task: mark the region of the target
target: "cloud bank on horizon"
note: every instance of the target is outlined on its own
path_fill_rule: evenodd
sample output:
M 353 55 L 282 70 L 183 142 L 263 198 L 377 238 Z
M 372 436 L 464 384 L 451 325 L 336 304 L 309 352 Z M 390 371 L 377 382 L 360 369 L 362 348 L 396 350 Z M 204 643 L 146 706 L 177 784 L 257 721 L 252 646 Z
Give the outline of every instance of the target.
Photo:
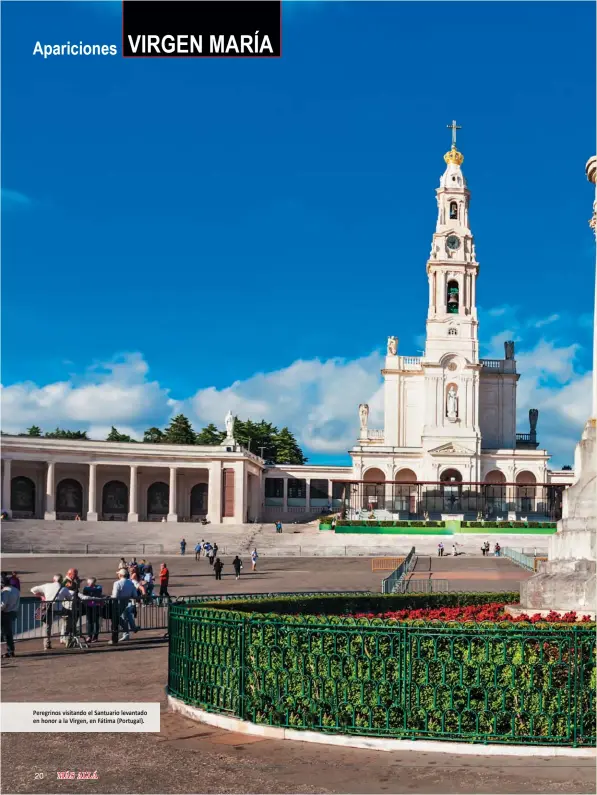
M 91 366 L 84 374 L 41 386 L 28 381 L 2 387 L 2 431 L 10 433 L 23 432 L 28 426 L 39 425 L 44 431 L 59 427 L 88 431 L 90 438 L 105 439 L 112 425 L 139 440 L 148 426 L 164 426 L 175 413 L 184 412 L 197 430 L 211 422 L 221 427 L 228 409 L 244 419 L 264 419 L 293 430 L 308 456 L 335 461 L 354 445 L 358 430 L 358 403 L 369 402 L 371 427 L 383 427 L 382 351 L 376 350 L 363 357 L 298 360 L 279 370 L 259 373 L 220 389 L 209 385 L 188 396 L 173 398 L 167 385 L 150 379 L 148 364 L 141 352 L 120 354 L 111 361 Z M 544 333 L 555 324 L 554 315 L 548 315 L 543 322 L 533 317 L 520 324 L 515 307 L 504 306 L 487 311 L 485 317 L 503 325 L 482 348 L 482 356 L 502 358 L 504 340 L 517 340 L 516 363 L 521 374 L 517 394 L 517 428 L 526 432 L 530 407 L 540 409 L 538 431 L 541 447 L 551 452 L 553 467 L 573 462 L 574 449 L 590 411 L 591 373 L 581 367 L 583 347 L 543 336 L 525 345 L 529 330 L 540 329 Z M 584 318 L 563 318 L 559 322 L 586 327 Z

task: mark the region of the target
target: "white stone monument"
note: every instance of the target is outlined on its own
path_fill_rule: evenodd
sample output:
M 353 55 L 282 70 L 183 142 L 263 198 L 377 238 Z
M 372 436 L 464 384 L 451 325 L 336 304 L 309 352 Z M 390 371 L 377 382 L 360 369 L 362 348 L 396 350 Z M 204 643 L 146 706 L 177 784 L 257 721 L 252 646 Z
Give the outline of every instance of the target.
M 225 419 L 225 425 L 226 435 L 225 444 L 234 443 L 234 417 L 229 409 Z
M 593 383 L 591 416 L 585 426 L 575 454 L 576 482 L 564 492 L 562 518 L 558 523 L 557 533 L 551 537 L 549 542 L 548 561 L 541 567 L 540 572 L 521 585 L 521 608 L 522 612 L 576 611 L 579 616 L 588 615 L 595 617 L 597 596 L 596 592 L 597 546 L 597 448 L 596 439 L 597 403 L 597 279 L 596 285 L 593 351 Z M 586 171 L 588 179 L 595 185 L 597 173 L 597 157 L 593 157 L 587 162 Z M 593 207 L 593 214 L 590 224 L 597 236 L 597 195 Z
M 368 439 L 368 424 L 369 408 L 368 404 L 360 404 L 359 407 L 360 431 L 360 439 Z

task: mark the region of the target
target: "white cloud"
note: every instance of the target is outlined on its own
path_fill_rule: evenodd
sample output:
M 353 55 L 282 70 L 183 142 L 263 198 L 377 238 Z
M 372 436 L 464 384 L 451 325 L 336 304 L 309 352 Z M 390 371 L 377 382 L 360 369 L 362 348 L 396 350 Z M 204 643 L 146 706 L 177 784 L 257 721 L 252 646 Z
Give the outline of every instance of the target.
M 535 328 L 540 328 L 544 326 L 555 322 L 559 320 L 560 316 L 555 313 L 545 318 L 541 319 L 537 321 L 533 324 Z
M 2 387 L 2 429 L 6 432 L 23 432 L 26 427 L 35 424 L 49 431 L 57 426 L 85 430 L 97 429 L 91 438 L 105 438 L 103 430 L 113 425 L 138 429 L 134 435 L 138 435 L 145 423 L 166 417 L 171 409 L 173 402 L 168 396 L 168 391 L 155 382 L 146 380 L 148 367 L 140 353 L 121 355 L 110 362 L 93 365 L 81 379 L 73 379 L 40 386 L 32 382 L 24 382 Z
M 576 344 L 560 346 L 542 339 L 533 348 L 517 355 L 517 364 L 521 377 L 518 383 L 517 398 L 518 430 L 525 433 L 528 429 L 528 410 L 535 407 L 540 411 L 537 433 L 541 447 L 548 450 L 552 456 L 551 466 L 559 466 L 567 463 L 573 464 L 574 447 L 579 440 L 583 426 L 590 414 L 591 388 L 591 372 L 580 372 L 577 362 L 580 346 Z
M 212 421 L 221 427 L 224 415 L 229 409 L 240 417 L 255 420 L 265 419 L 279 426 L 288 425 L 305 447 L 314 452 L 342 453 L 354 444 L 358 426 L 358 404 L 366 402 L 370 404 L 370 425 L 383 426 L 383 405 L 380 370 L 382 366 L 382 355 L 375 352 L 366 357 L 350 361 L 342 359 L 298 361 L 283 369 L 268 373 L 259 373 L 246 380 L 220 390 L 210 387 L 200 390 L 182 406 L 197 427 Z

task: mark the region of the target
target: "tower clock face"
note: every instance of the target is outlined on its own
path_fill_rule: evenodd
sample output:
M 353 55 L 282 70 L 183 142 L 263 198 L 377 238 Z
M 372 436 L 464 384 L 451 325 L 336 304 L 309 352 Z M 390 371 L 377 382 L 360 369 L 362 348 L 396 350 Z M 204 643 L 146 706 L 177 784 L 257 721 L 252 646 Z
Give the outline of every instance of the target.
M 446 240 L 446 245 L 448 249 L 454 251 L 458 249 L 460 245 L 460 239 L 455 235 L 449 235 Z

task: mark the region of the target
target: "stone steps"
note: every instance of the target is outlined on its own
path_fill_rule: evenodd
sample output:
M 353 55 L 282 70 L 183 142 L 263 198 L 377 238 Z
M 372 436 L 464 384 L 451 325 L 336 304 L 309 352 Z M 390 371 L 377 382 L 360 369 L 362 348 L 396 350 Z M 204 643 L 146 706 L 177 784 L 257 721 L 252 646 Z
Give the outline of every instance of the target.
M 184 536 L 187 541 L 187 555 L 192 555 L 195 544 L 202 539 L 217 543 L 222 555 L 247 554 L 255 546 L 261 556 L 309 556 L 313 555 L 362 556 L 398 555 L 408 552 L 413 546 L 422 554 L 436 554 L 438 542 L 442 541 L 447 554 L 451 553 L 452 542 L 456 540 L 459 552 L 478 555 L 482 543 L 488 539 L 492 549 L 497 540 L 502 547 L 508 546 L 519 550 L 526 549 L 530 555 L 536 547 L 539 554 L 547 549 L 548 536 L 462 534 L 453 537 L 439 536 L 420 536 L 341 534 L 318 530 L 318 525 L 285 525 L 282 534 L 276 534 L 272 524 L 220 525 L 206 525 L 183 523 L 76 522 L 72 521 L 16 520 L 2 523 L 2 553 L 73 554 L 94 554 L 135 555 L 139 557 L 179 553 L 180 539 Z

